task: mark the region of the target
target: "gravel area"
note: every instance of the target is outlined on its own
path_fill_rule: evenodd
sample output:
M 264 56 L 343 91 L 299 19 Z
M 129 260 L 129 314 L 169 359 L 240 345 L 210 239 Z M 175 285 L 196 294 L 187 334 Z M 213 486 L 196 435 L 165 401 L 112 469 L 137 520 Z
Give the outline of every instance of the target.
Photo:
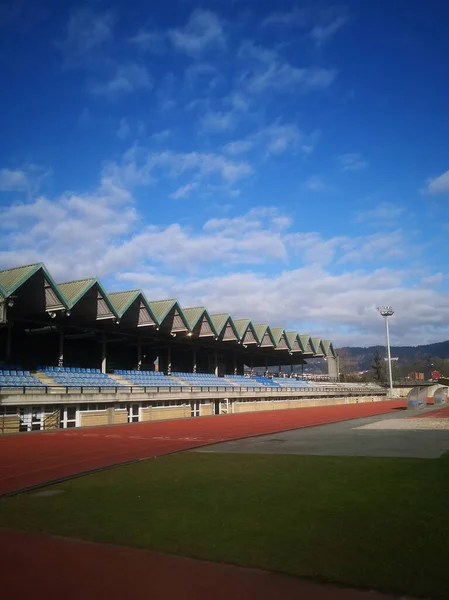
M 387 419 L 374 422 L 354 428 L 360 430 L 374 429 L 377 430 L 449 430 L 449 419 L 445 418 L 441 419 L 433 418 L 415 418 L 411 419 Z

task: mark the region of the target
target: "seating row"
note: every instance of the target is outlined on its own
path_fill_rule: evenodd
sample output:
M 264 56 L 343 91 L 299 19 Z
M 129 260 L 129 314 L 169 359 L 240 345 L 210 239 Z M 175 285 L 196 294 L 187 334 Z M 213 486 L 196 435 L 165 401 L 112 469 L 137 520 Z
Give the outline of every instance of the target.
M 101 373 L 100 369 L 94 368 L 78 368 L 70 367 L 48 366 L 40 366 L 42 367 L 37 367 L 37 371 L 42 371 L 46 373 L 58 372 L 59 373 L 97 373 L 95 374 Z
M 0 376 L 18 376 L 23 377 L 23 376 L 27 377 L 31 376 L 30 371 L 17 370 L 3 369 L 5 370 L 0 370 Z

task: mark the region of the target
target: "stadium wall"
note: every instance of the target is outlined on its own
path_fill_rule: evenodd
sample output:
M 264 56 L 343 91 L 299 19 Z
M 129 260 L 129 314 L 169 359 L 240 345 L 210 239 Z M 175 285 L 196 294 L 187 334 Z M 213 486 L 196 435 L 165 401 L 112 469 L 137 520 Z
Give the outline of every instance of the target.
M 323 394 L 314 396 L 287 398 L 280 396 L 273 398 L 255 398 L 250 392 L 241 394 L 239 398 L 204 398 L 200 392 L 195 398 L 160 400 L 149 402 L 147 398 L 133 398 L 132 402 L 119 401 L 114 397 L 115 402 L 104 401 L 107 394 L 87 394 L 92 397 L 88 400 L 81 394 L 60 395 L 59 403 L 53 395 L 32 394 L 20 396 L 14 394 L 0 398 L 0 433 L 16 433 L 20 431 L 49 430 L 58 428 L 102 426 L 106 425 L 190 418 L 220 414 L 243 413 L 346 404 L 385 401 L 385 395 L 377 394 Z

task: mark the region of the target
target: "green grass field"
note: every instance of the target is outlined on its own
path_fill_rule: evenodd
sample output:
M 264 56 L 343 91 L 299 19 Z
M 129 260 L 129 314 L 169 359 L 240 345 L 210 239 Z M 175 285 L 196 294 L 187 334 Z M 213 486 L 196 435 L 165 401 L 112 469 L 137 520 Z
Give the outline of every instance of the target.
M 41 531 L 77 538 L 155 549 L 218 561 L 263 568 L 315 579 L 409 595 L 447 598 L 449 587 L 449 456 L 438 460 L 266 455 L 248 455 L 183 453 L 110 470 L 55 486 L 64 493 L 41 498 L 31 493 L 0 501 L 0 526 Z

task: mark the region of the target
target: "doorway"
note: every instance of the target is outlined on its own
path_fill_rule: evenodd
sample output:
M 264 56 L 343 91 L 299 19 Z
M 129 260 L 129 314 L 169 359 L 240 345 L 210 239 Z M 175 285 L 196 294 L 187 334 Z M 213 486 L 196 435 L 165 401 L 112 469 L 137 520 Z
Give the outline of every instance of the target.
M 133 404 L 128 405 L 128 422 L 130 423 L 134 423 L 139 422 L 139 404 L 135 403 L 131 403 Z

